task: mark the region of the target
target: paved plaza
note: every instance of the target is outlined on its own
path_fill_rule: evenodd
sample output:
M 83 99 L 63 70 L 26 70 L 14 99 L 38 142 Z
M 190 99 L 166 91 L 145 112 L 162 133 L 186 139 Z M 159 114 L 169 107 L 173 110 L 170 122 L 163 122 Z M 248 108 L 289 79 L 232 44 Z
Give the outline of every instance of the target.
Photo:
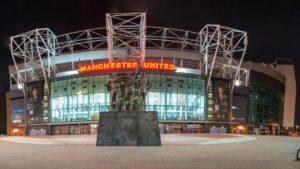
M 50 136 L 42 137 L 0 137 L 0 147 L 1 151 L 0 166 L 1 169 L 30 169 L 34 168 L 41 169 L 114 169 L 151 169 L 155 168 L 166 169 L 229 169 L 300 169 L 300 162 L 295 161 L 296 155 L 296 151 L 300 146 L 300 137 L 270 136 L 255 136 L 247 135 L 243 136 L 237 135 L 216 135 L 204 134 L 202 135 L 162 135 L 162 141 L 163 145 L 160 147 L 96 147 L 95 142 L 96 136 Z

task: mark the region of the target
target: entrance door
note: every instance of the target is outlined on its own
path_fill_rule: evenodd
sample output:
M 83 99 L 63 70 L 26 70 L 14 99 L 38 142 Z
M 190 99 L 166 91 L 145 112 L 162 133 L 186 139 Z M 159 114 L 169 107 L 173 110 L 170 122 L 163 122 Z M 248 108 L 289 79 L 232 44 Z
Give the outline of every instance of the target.
M 181 124 L 166 124 L 166 133 L 169 134 L 178 134 L 183 133 L 183 128 Z
M 202 126 L 199 124 L 189 124 L 191 125 L 186 125 L 185 133 L 201 133 L 202 131 Z

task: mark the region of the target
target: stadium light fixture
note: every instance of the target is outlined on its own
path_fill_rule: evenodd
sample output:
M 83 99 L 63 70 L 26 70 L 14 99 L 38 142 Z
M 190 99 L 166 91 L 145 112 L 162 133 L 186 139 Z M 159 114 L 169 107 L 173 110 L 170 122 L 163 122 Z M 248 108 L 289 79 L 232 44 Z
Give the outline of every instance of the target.
M 19 90 L 23 89 L 23 88 L 22 84 L 18 83 L 20 84 L 17 84 L 17 89 L 21 89 Z
M 234 85 L 236 86 L 240 86 L 241 85 L 241 81 L 239 80 L 235 80 Z

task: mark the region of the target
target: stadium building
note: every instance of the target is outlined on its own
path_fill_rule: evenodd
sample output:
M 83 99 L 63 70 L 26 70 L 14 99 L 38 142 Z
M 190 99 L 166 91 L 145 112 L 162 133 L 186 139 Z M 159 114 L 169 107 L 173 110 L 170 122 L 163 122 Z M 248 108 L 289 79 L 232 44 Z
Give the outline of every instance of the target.
M 293 64 L 276 62 L 267 64 L 244 61 L 248 41 L 246 32 L 225 26 L 208 24 L 198 32 L 151 26 L 146 26 L 146 13 L 111 13 L 106 15 L 106 27 L 78 31 L 61 35 L 57 35 L 48 28 L 41 28 L 19 34 L 10 38 L 10 48 L 14 65 L 9 66 L 10 86 L 10 91 L 7 95 L 8 135 L 39 135 L 96 134 L 100 112 L 110 111 L 110 94 L 107 89 L 107 85 L 113 73 L 120 72 L 126 73 L 137 70 L 145 73 L 152 86 L 146 97 L 146 110 L 158 112 L 161 133 L 240 133 L 283 134 L 294 127 L 296 88 L 295 74 Z

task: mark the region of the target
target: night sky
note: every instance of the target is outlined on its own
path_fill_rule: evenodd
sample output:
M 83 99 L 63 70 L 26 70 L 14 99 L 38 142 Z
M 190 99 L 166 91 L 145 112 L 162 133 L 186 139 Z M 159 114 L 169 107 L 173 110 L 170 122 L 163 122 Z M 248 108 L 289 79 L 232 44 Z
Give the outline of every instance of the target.
M 0 87 L 0 92 L 4 92 L 9 90 L 9 84 L 8 65 L 12 63 L 11 56 L 8 47 L 9 37 L 26 31 L 38 28 L 48 27 L 57 35 L 79 30 L 105 26 L 105 13 L 110 12 L 147 12 L 147 25 L 176 28 L 194 31 L 199 31 L 206 23 L 215 24 L 219 24 L 246 31 L 248 32 L 249 44 L 246 56 L 246 60 L 258 61 L 267 63 L 274 61 L 276 57 L 291 59 L 296 67 L 296 74 L 300 74 L 300 61 L 299 57 L 300 49 L 300 1 L 258 0 L 248 0 L 247 2 L 239 0 L 233 1 L 191 0 L 138 0 L 106 0 L 37 0 L 2 0 L 0 6 Z M 296 120 L 300 122 L 300 105 L 298 103 Z M 300 77 L 296 76 L 298 82 Z M 300 84 L 297 88 L 300 89 Z M 297 92 L 298 97 L 300 92 Z

